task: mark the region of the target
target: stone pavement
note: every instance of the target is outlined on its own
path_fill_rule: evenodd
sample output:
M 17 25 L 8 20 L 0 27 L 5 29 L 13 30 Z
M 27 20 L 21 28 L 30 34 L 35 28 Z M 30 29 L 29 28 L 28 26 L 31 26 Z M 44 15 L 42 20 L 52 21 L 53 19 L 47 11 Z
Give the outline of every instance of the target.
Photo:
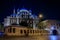
M 1 37 L 0 40 L 48 40 L 48 36 L 29 36 L 27 37 Z

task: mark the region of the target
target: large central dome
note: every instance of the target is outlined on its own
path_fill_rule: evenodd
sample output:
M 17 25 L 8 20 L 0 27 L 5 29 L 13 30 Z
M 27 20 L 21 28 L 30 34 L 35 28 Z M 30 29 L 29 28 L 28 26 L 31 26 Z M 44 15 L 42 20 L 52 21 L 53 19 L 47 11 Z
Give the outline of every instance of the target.
M 25 16 L 30 15 L 31 15 L 31 10 L 23 9 L 19 9 L 21 10 L 17 10 L 17 12 L 18 16 L 25 15 Z
M 20 12 L 30 12 L 26 9 L 21 9 Z

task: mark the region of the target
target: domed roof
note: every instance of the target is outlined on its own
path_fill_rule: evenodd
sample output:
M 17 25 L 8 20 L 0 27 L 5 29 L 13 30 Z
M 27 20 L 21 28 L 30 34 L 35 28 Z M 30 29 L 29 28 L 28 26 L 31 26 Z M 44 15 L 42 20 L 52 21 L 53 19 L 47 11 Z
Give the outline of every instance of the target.
M 20 12 L 30 12 L 26 9 L 21 9 Z

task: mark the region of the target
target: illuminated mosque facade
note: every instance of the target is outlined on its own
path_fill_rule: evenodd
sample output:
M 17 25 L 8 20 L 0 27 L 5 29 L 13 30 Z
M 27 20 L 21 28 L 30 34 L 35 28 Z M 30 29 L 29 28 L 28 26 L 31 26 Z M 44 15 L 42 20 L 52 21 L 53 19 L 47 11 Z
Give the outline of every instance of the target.
M 42 30 L 38 28 L 38 24 L 40 21 L 39 21 L 40 19 L 39 19 L 39 16 L 36 16 L 36 15 L 32 15 L 32 11 L 31 10 L 27 10 L 27 9 L 17 9 L 17 12 L 15 11 L 15 9 L 13 10 L 13 14 L 10 15 L 10 16 L 8 16 L 4 19 L 4 26 L 5 28 L 4 28 L 4 32 L 6 35 L 10 35 L 11 36 L 11 35 L 17 35 L 18 37 L 19 35 L 22 36 L 22 35 L 42 35 L 42 32 L 44 33 L 44 35 L 49 35 L 49 34 L 53 34 L 53 31 L 56 30 L 57 32 L 55 33 L 60 34 L 60 32 L 59 32 L 60 30 L 57 29 L 59 27 L 59 22 L 57 26 L 57 22 L 53 20 L 46 20 L 46 21 L 41 21 L 44 22 L 46 24 L 46 28 L 45 28 Z M 41 32 L 41 31 L 43 31 Z M 43 26 L 42 27 L 43 27 Z
M 9 26 L 13 24 L 15 24 L 25 26 L 36 28 L 37 26 L 37 22 L 38 24 L 39 20 L 38 16 L 34 15 L 32 15 L 32 11 L 31 10 L 23 9 L 17 9 L 17 13 L 15 9 L 14 8 L 13 13 L 14 14 L 10 14 L 12 15 L 6 17 L 4 20 L 4 26 Z

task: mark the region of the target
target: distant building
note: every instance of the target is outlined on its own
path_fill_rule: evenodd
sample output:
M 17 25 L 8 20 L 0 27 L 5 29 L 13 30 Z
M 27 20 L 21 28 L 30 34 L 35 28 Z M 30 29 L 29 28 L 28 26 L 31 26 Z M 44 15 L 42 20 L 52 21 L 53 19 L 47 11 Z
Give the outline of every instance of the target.
M 31 27 L 35 29 L 37 26 L 37 22 L 38 24 L 39 20 L 38 16 L 34 15 L 33 16 L 31 10 L 21 9 L 17 9 L 17 11 L 16 13 L 14 8 L 13 12 L 14 13 L 9 16 L 6 17 L 8 18 L 4 18 L 4 25 L 5 27 L 8 26 L 15 24 L 15 25 L 19 25 Z
M 46 24 L 46 28 L 47 28 L 51 29 L 49 28 L 54 27 L 55 29 L 59 29 L 60 27 L 60 21 L 56 20 L 44 20 L 46 21 L 41 21 Z M 53 29 L 53 28 L 52 28 L 52 29 Z
M 46 25 L 44 26 L 45 30 L 51 31 L 50 32 L 51 34 L 53 30 L 59 31 L 58 32 L 60 35 L 60 21 L 56 20 L 44 20 L 46 21 L 42 21 L 43 25 Z

